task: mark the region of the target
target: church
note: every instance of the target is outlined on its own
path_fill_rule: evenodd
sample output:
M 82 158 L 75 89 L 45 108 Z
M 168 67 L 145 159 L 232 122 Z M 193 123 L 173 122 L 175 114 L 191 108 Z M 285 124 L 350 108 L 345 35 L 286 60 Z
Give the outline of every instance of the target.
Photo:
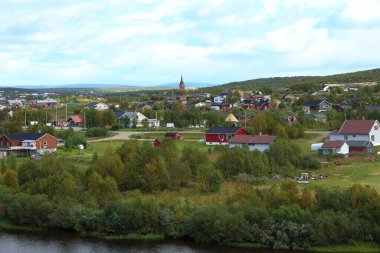
M 182 75 L 181 74 L 181 79 L 179 85 L 179 89 L 184 90 L 185 88 L 185 83 L 184 83 Z

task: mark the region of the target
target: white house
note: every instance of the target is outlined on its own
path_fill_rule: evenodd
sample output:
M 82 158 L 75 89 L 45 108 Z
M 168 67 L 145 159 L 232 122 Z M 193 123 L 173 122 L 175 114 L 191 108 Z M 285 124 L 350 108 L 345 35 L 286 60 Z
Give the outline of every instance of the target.
M 88 109 L 93 108 L 98 111 L 107 110 L 109 109 L 109 106 L 106 104 L 102 102 L 92 102 L 88 104 L 84 106 L 84 107 Z
M 332 87 L 330 86 L 324 86 L 321 91 L 326 92 L 330 92 L 332 89 Z
M 223 96 L 217 96 L 215 97 L 214 98 L 214 103 L 218 103 L 219 104 L 224 103 L 225 99 L 225 97 Z
M 149 123 L 149 119 L 141 113 L 139 112 L 119 112 L 117 113 L 116 114 L 117 119 L 120 123 L 123 119 L 124 118 L 129 118 L 129 122 L 127 126 L 127 127 L 131 127 L 135 125 L 137 127 L 143 127 L 143 122 L 144 120 L 148 120 L 148 125 L 150 125 Z M 152 123 L 150 123 L 154 125 L 158 123 L 156 122 Z M 159 123 L 158 124 L 159 126 Z
M 371 142 L 375 146 L 380 145 L 380 123 L 376 120 L 346 120 L 343 124 L 339 131 L 330 134 L 330 140 L 333 141 L 341 140 L 342 141 L 348 141 L 352 142 L 355 141 L 359 141 L 363 142 L 367 141 Z
M 157 119 L 148 119 L 148 126 L 152 128 L 156 128 L 160 126 L 160 121 Z

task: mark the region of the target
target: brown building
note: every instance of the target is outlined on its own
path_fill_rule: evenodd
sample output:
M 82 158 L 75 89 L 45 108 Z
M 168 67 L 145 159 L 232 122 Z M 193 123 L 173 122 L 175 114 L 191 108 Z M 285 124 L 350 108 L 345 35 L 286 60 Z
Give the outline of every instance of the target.
M 170 138 L 176 141 L 179 141 L 183 139 L 183 137 L 182 133 L 174 132 L 168 132 L 166 133 L 165 133 L 164 137 L 166 138 Z
M 49 134 L 45 133 L 17 133 L 13 134 L 4 134 L 0 136 L 0 157 L 17 156 L 29 156 L 33 154 L 46 154 L 51 153 L 56 151 L 58 142 L 57 138 Z

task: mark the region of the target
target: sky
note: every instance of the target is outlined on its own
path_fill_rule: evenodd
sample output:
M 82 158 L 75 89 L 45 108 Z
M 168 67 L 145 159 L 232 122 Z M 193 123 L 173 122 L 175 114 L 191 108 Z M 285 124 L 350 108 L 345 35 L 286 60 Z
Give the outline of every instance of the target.
M 217 84 L 265 77 L 307 75 L 322 75 L 349 72 L 380 67 L 380 0 L 289 0 L 283 1 L 265 0 L 119 0 L 0 0 L 0 85 L 14 85 L 110 84 L 145 85 L 179 82 L 182 73 L 184 81 Z

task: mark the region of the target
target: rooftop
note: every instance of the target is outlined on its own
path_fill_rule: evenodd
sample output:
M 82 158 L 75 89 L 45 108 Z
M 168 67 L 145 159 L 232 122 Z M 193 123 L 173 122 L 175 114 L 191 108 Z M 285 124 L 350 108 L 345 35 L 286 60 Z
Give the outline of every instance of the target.
M 369 133 L 371 130 L 376 121 L 377 120 L 346 120 L 343 124 L 340 130 L 339 129 L 339 134 L 369 134 Z
M 324 142 L 321 148 L 324 149 L 338 148 L 342 147 L 345 142 L 346 141 L 342 141 L 338 140 L 339 141 L 328 141 Z
M 206 134 L 233 134 L 240 130 L 242 128 L 238 127 L 215 127 L 208 129 L 206 132 Z

